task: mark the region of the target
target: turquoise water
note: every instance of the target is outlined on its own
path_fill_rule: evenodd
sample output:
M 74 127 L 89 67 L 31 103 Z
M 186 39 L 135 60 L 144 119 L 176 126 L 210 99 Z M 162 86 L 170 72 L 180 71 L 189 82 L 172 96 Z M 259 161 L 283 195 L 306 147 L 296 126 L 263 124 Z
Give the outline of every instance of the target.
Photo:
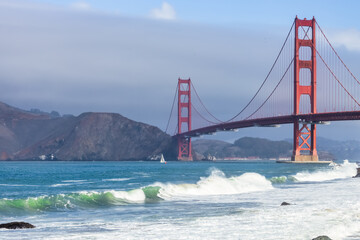
M 36 229 L 22 230 L 0 230 L 1 239 L 169 239 L 310 239 L 319 235 L 327 235 L 335 239 L 360 239 L 360 207 L 359 202 L 360 180 L 352 178 L 356 172 L 356 164 L 345 161 L 338 166 L 278 164 L 272 161 L 232 162 L 173 162 L 169 161 L 167 165 L 156 162 L 0 162 L 0 223 L 14 221 L 26 221 L 35 225 Z M 279 207 L 282 201 L 293 203 L 289 206 Z

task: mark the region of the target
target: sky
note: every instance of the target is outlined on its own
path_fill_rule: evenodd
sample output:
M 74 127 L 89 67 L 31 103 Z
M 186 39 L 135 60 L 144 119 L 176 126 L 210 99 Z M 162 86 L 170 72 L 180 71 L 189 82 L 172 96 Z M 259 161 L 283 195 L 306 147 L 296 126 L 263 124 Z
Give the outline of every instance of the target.
M 226 0 L 222 1 L 204 0 L 191 1 L 177 0 L 160 1 L 156 0 L 36 0 L 0 0 L 0 101 L 22 109 L 37 108 L 48 112 L 55 110 L 61 113 L 78 115 L 83 112 L 115 112 L 134 120 L 154 125 L 164 130 L 167 122 L 178 77 L 191 78 L 204 103 L 212 113 L 222 119 L 228 119 L 237 113 L 249 100 L 263 81 L 273 62 L 295 17 L 310 19 L 314 16 L 348 66 L 356 76 L 360 76 L 360 16 L 357 12 L 360 6 L 359 1 L 300 1 L 246 1 Z M 257 128 L 243 129 L 236 133 L 225 133 L 212 137 L 232 141 L 243 136 L 263 137 L 273 139 L 292 138 L 292 126 L 283 126 L 279 129 Z M 318 127 L 318 136 L 334 139 L 359 139 L 360 122 L 339 122 Z

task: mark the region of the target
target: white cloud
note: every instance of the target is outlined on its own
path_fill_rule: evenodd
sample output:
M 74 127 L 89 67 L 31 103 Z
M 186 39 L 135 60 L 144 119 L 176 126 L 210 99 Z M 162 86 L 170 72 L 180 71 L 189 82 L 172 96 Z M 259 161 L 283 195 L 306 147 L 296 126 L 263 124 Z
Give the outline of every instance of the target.
M 86 10 L 86 11 L 91 9 L 91 5 L 88 3 L 84 1 L 77 1 L 79 2 L 75 2 L 71 4 L 70 3 L 70 7 L 77 10 Z
M 156 8 L 151 10 L 150 15 L 152 17 L 158 19 L 174 20 L 176 17 L 176 13 L 174 9 L 171 5 L 166 2 L 163 2 L 161 8 Z
M 346 30 L 339 32 L 333 33 L 329 36 L 329 40 L 334 44 L 334 46 L 340 47 L 342 46 L 351 51 L 360 51 L 360 31 L 359 31 L 355 29 L 348 29 L 350 30 Z

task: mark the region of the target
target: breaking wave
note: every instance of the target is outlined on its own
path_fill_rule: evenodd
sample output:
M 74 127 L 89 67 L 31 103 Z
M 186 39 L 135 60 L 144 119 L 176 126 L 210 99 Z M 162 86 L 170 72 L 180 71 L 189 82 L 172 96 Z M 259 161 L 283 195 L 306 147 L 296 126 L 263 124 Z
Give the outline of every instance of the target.
M 284 183 L 288 181 L 288 177 L 286 176 L 281 176 L 279 177 L 274 177 L 270 178 L 270 182 L 276 184 Z
M 157 183 L 155 185 L 161 188 L 159 190 L 158 196 L 163 199 L 170 199 L 176 197 L 199 196 L 210 195 L 214 195 L 237 194 L 258 191 L 262 191 L 269 190 L 273 188 L 271 182 L 267 180 L 264 176 L 256 173 L 245 173 L 239 176 L 227 178 L 223 172 L 217 169 L 215 169 L 211 172 L 210 176 L 201 178 L 196 184 L 177 184 L 167 183 L 169 184 Z
M 83 192 L 63 194 L 35 197 L 30 197 L 26 199 L 0 199 L 0 215 L 3 214 L 32 214 L 51 211 L 60 211 L 99 207 L 113 205 L 120 205 L 132 203 L 141 203 L 145 201 L 145 194 L 140 188 L 135 190 L 127 191 L 117 191 L 95 192 Z
M 330 165 L 333 167 L 331 169 L 323 170 L 316 171 L 311 173 L 306 171 L 304 172 L 300 172 L 295 175 L 291 176 L 296 180 L 294 181 L 303 182 L 319 182 L 332 180 L 339 179 L 350 178 L 356 175 L 357 170 L 356 170 L 358 166 L 357 165 L 356 163 L 351 163 L 347 160 L 343 160 L 345 161 L 341 164 Z
M 68 211 L 80 209 L 95 208 L 120 205 L 133 204 L 140 204 L 144 203 L 171 199 L 175 197 L 184 197 L 212 195 L 237 194 L 258 191 L 263 191 L 273 189 L 271 182 L 261 175 L 256 173 L 246 173 L 239 176 L 231 177 L 227 178 L 221 170 L 214 169 L 208 177 L 203 177 L 195 184 L 183 184 L 161 183 L 156 183 L 152 185 L 129 191 L 119 191 L 113 190 L 101 192 L 91 191 L 85 191 L 74 193 L 62 194 L 34 197 L 30 197 L 26 199 L 0 199 L 0 215 L 34 214 L 38 213 L 56 211 Z
M 224 173 L 217 169 L 213 169 L 208 177 L 201 177 L 199 181 L 193 184 L 186 183 L 182 184 L 168 183 L 162 183 L 158 182 L 148 186 L 128 191 L 123 191 L 111 190 L 102 192 L 92 191 L 85 191 L 73 193 L 48 195 L 23 199 L 0 199 L 0 215 L 28 214 L 32 214 L 55 211 L 68 211 L 82 209 L 132 204 L 140 204 L 185 197 L 193 198 L 197 196 L 239 194 L 257 191 L 265 191 L 273 189 L 272 184 L 280 184 L 288 182 L 319 182 L 353 177 L 356 173 L 357 164 L 345 160 L 342 164 L 332 166 L 327 169 L 324 169 L 313 172 L 304 171 L 290 176 L 285 176 L 273 177 L 268 180 L 263 176 L 257 173 L 245 173 L 239 176 L 226 177 Z M 77 183 L 83 183 L 82 180 L 69 180 L 55 186 Z M 129 179 L 106 179 L 106 181 L 125 181 Z

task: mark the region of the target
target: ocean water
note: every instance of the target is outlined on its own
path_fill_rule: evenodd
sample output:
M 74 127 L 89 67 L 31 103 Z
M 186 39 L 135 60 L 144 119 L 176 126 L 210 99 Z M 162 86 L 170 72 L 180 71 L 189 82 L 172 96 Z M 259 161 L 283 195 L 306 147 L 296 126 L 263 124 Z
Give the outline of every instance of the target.
M 278 164 L 272 161 L 230 162 L 169 162 L 165 164 L 154 162 L 0 162 L 0 223 L 15 221 L 24 221 L 35 225 L 36 229 L 9 230 L 0 229 L 0 239 L 277 239 L 311 239 L 320 235 L 326 235 L 333 239 L 360 239 L 360 178 L 352 178 L 356 173 L 357 164 L 345 160 L 337 166 L 322 165 Z M 288 206 L 279 206 L 284 201 L 292 204 Z

